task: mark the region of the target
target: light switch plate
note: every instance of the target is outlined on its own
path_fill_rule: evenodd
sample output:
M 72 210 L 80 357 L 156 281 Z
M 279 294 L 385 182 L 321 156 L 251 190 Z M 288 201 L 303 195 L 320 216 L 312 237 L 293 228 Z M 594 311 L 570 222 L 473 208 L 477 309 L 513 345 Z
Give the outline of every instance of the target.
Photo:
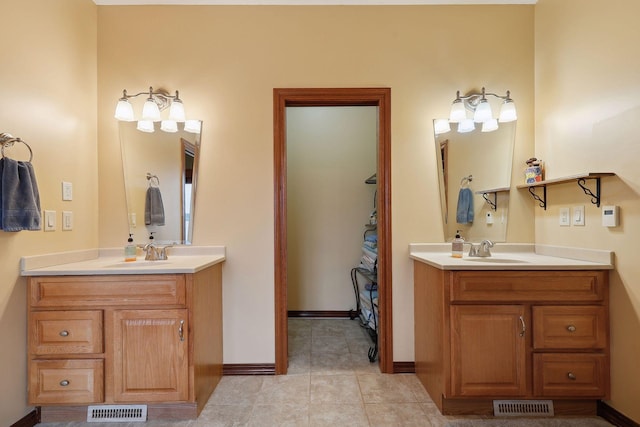
M 71 201 L 73 198 L 72 182 L 64 182 L 63 180 L 62 185 L 62 200 L 65 201 Z
M 45 232 L 50 231 L 55 231 L 56 227 L 56 211 L 46 210 L 44 212 L 44 230 Z
M 73 212 L 69 211 L 63 211 L 62 214 L 62 230 L 65 231 L 71 231 L 73 228 Z
M 562 226 L 570 226 L 571 222 L 570 219 L 570 210 L 567 206 L 567 208 L 560 208 L 559 211 L 559 225 Z
M 574 226 L 585 226 L 585 208 L 584 204 L 579 206 L 575 206 L 573 207 L 572 218 L 572 222 Z

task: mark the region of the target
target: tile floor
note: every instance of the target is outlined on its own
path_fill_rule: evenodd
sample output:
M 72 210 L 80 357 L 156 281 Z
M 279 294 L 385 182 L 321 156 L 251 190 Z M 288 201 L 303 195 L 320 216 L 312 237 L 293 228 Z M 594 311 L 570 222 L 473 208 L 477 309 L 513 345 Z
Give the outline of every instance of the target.
M 287 376 L 227 376 L 223 378 L 198 419 L 178 422 L 152 421 L 145 423 L 42 423 L 40 427 L 114 427 L 118 426 L 137 427 L 224 427 L 238 426 L 275 427 L 358 426 L 393 427 L 407 426 L 426 427 L 511 427 L 515 426 L 540 427 L 603 427 L 611 425 L 599 418 L 565 418 L 518 420 L 510 419 L 489 419 L 478 417 L 453 417 L 441 415 L 414 374 L 381 374 L 376 363 L 370 363 L 367 354 L 371 342 L 357 320 L 339 319 L 296 319 L 289 319 L 289 371 Z

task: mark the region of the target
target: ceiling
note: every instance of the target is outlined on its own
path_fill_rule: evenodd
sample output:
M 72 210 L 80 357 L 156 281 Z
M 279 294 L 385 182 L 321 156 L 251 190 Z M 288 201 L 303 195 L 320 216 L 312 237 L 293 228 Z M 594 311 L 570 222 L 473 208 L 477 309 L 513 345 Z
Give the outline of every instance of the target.
M 535 4 L 538 0 L 92 0 L 98 5 L 452 5 L 493 4 Z

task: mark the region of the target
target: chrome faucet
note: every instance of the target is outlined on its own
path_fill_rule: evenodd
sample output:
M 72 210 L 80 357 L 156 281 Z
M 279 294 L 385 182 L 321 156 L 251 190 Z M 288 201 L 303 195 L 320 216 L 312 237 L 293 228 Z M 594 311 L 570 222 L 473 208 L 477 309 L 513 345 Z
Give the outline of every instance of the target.
M 172 245 L 158 246 L 154 243 L 149 243 L 145 245 L 144 244 L 143 249 L 145 253 L 145 260 L 149 261 L 164 260 L 168 260 L 168 253 L 167 249 L 173 246 Z
M 484 240 L 479 244 L 477 245 L 473 243 L 469 242 L 464 243 L 470 245 L 470 249 L 468 255 L 470 257 L 491 257 L 490 248 L 494 246 L 493 242 L 489 240 Z
M 484 240 L 480 243 L 479 247 L 478 254 L 477 256 L 482 257 L 490 257 L 491 255 L 490 248 L 491 248 L 495 245 L 493 244 L 495 243 L 490 240 Z

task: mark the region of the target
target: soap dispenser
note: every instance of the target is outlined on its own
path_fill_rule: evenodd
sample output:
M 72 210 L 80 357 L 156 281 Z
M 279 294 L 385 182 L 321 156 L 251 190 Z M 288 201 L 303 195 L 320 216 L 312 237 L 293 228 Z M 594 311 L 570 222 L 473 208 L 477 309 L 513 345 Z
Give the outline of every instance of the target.
M 455 258 L 462 258 L 463 256 L 463 250 L 464 240 L 461 236 L 460 234 L 460 230 L 457 230 L 456 233 L 455 237 L 452 242 L 452 251 L 451 256 Z
M 127 242 L 128 242 L 124 250 L 124 260 L 127 262 L 136 261 L 137 249 L 136 245 L 133 242 L 132 234 L 130 232 Z

